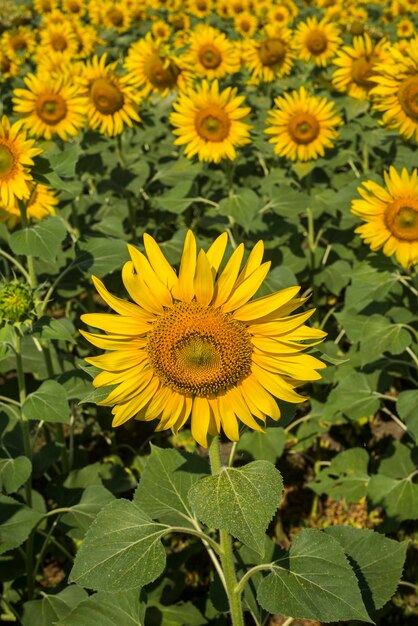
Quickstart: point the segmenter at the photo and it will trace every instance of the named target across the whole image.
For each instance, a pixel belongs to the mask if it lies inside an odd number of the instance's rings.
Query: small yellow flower
[[[317,66],[326,66],[338,50],[341,40],[338,27],[328,22],[324,18],[320,21],[313,17],[298,25],[294,38],[294,45],[299,54],[300,59],[308,62],[313,60]]]

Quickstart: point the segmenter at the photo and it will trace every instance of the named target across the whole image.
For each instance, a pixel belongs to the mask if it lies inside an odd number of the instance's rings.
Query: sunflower
[[[65,75],[49,77],[44,74],[37,76],[30,74],[24,79],[27,89],[14,89],[14,111],[23,118],[23,125],[31,134],[48,140],[57,135],[64,141],[78,133],[84,124],[85,118],[84,114],[87,100],[80,95],[78,86],[70,83]]]
[[[76,36],[71,25],[67,21],[59,24],[50,24],[40,30],[40,45],[43,50],[43,52],[46,56],[52,50],[62,52],[66,51],[70,54],[74,54],[77,52],[78,44]]]
[[[344,46],[338,53],[333,62],[339,68],[334,73],[332,77],[332,84],[339,92],[347,92],[351,97],[359,99],[368,99],[369,91],[375,85],[370,79],[374,72],[375,67],[377,63],[381,63],[387,56],[389,45],[387,41],[383,39],[375,43],[371,39],[367,33],[363,36],[354,37],[353,42],[353,46]]]
[[[141,88],[143,96],[146,97],[152,93],[157,93],[164,97],[172,90],[184,84],[184,75],[180,66],[179,60],[174,58],[159,42],[154,41],[149,33],[144,38],[132,44],[125,59],[124,66],[127,72],[127,79],[134,85]]]
[[[26,139],[26,132],[21,130],[21,121],[17,122],[11,125],[7,117],[3,116],[0,120],[0,200],[3,205],[7,206],[14,202],[15,198],[22,199],[30,197],[30,188],[28,184],[32,179],[29,168],[33,163],[33,157],[41,153],[41,149],[33,147],[35,141]]]
[[[35,186],[30,184],[30,194],[29,201],[26,207],[26,215],[29,220],[41,220],[56,213],[56,207],[58,200],[54,191],[45,185],[38,184]],[[21,218],[20,210],[16,201],[12,201],[9,205],[3,205],[0,201],[0,223],[6,223],[7,227],[11,230],[20,222]]]
[[[197,154],[200,161],[207,161],[218,163],[223,159],[236,159],[236,148],[249,143],[250,126],[242,120],[250,114],[250,108],[241,106],[244,100],[244,96],[237,96],[237,89],[229,87],[220,92],[217,80],[210,84],[206,81],[194,89],[190,88],[180,93],[178,100],[172,105],[175,110],[170,116],[170,121],[175,128],[172,132],[179,137],[173,142],[178,145],[185,145],[185,155],[190,158]]]
[[[308,17],[306,22],[300,22],[294,36],[294,44],[301,60],[309,62],[313,60],[317,66],[326,66],[330,60],[336,53],[341,42],[338,28],[324,19],[318,22],[317,18],[313,17]]]
[[[197,17],[197,18],[204,19],[211,15],[213,8],[213,0],[186,0],[185,4],[186,6],[186,10],[191,14]]]
[[[370,78],[377,85],[369,92],[374,99],[374,109],[383,112],[382,123],[390,129],[399,128],[399,133],[408,139],[414,136],[418,141],[418,38],[409,41],[406,50],[402,52],[392,46],[389,50],[389,54],[384,62],[376,65],[376,74]]]
[[[269,111],[270,118],[266,121],[271,125],[264,131],[271,136],[269,142],[275,144],[274,150],[279,156],[283,156],[294,161],[308,161],[324,155],[326,148],[333,147],[333,142],[338,135],[335,127],[343,122],[335,110],[333,102],[326,99],[308,95],[304,87],[275,99],[275,103],[277,108]]]
[[[71,15],[75,17],[81,17],[85,14],[86,10],[86,4],[85,0],[62,0],[62,11]]]
[[[20,70],[20,63],[15,59],[11,58],[0,49],[0,83],[9,78],[18,75]]]
[[[103,2],[100,2],[101,18],[102,25],[107,28],[114,29],[120,32],[128,30],[131,21],[130,12],[126,1],[114,0],[101,1]]]
[[[154,37],[162,41],[166,41],[169,40],[171,32],[170,26],[168,25],[166,21],[160,20],[156,20],[152,25],[151,30]]]
[[[152,237],[144,235],[145,256],[136,248],[129,246],[131,258],[123,267],[122,280],[135,304],[111,295],[99,279],[93,278],[98,293],[118,314],[84,314],[81,319],[87,324],[105,331],[107,336],[80,331],[94,346],[110,351],[100,356],[86,359],[91,364],[103,370],[94,380],[94,386],[117,385],[99,405],[113,405],[113,426],[118,426],[132,418],[148,421],[159,419],[157,430],[172,429],[176,434],[190,417],[192,436],[202,446],[207,446],[207,434],[216,435],[222,430],[230,440],[239,440],[239,421],[256,431],[262,431],[267,416],[278,421],[281,413],[273,396],[285,401],[297,403],[306,399],[294,390],[302,382],[321,378],[317,371],[325,365],[312,356],[301,353],[304,349],[321,341],[326,333],[304,325],[314,310],[289,316],[306,299],[295,297],[300,287],[293,287],[250,301],[265,279],[271,263],[262,263],[263,242],[256,244],[241,271],[244,247],[241,243],[231,256],[223,271],[219,272],[228,239],[226,232],[217,238],[207,252],[197,249],[195,238],[190,230],[186,236],[178,276],[173,270]]]
[[[13,29],[5,31],[2,35],[0,41],[0,46],[4,54],[17,61],[22,61],[29,57],[35,48],[36,42],[34,34],[27,27],[20,26]]]
[[[406,268],[418,263],[418,174],[416,168],[410,176],[404,167],[400,175],[392,165],[384,175],[386,188],[372,181],[366,181],[358,190],[363,199],[356,199],[352,201],[351,211],[365,222],[354,231],[369,245],[373,251],[383,248],[383,253],[387,256],[395,255],[400,265]]]
[[[288,8],[284,5],[277,5],[279,6],[273,5],[268,11],[268,18],[269,22],[275,23],[281,26],[285,26],[292,21],[292,17]]]
[[[36,71],[37,77],[43,82],[45,76],[47,80],[55,79],[64,76],[73,83],[76,77],[81,75],[83,67],[83,63],[80,61],[74,61],[74,57],[66,53],[52,51],[46,56],[42,54],[36,55],[35,59],[34,59],[37,64]]]
[[[412,21],[407,18],[402,18],[397,24],[396,28],[397,36],[401,38],[408,38],[413,36],[415,31]]]
[[[269,26],[265,28],[265,35],[263,39],[259,40],[245,40],[244,59],[245,63],[251,73],[251,83],[268,82],[272,82],[277,79],[289,75],[293,65],[293,58],[292,33],[290,29],[286,28],[276,28]]]
[[[139,122],[140,118],[136,109],[139,101],[139,97],[136,91],[128,82],[126,78],[118,76],[116,72],[117,62],[106,65],[106,52],[100,58],[96,56],[86,65],[81,80],[82,93],[87,99],[87,116],[90,127],[94,129],[99,128],[101,132],[109,136],[120,135],[125,125],[132,127],[134,121]]]
[[[258,18],[250,12],[246,11],[241,13],[234,18],[234,25],[235,29],[241,36],[246,37],[253,37],[258,29]]]
[[[33,5],[36,13],[43,15],[50,13],[56,9],[58,5],[58,0],[33,0]]]
[[[240,67],[240,61],[236,50],[234,44],[227,39],[225,35],[213,27],[206,25],[199,25],[190,36],[190,49],[188,53],[185,57],[185,61],[192,67],[194,72],[199,76],[210,79],[217,78],[221,78],[239,71]]]

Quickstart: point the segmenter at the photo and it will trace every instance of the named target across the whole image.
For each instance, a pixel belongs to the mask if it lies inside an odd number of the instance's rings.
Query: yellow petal
[[[234,411],[236,415],[245,425],[254,430],[261,432],[263,429],[255,420],[251,414],[247,404],[246,404],[239,388],[237,387],[229,390],[227,395],[229,400],[234,408]]]
[[[115,372],[122,371],[141,363],[148,358],[146,352],[140,349],[132,350],[121,350],[114,353],[108,353],[95,357],[90,357],[85,359],[86,362],[101,369],[111,372]]]
[[[202,446],[206,448],[207,446],[207,436],[210,417],[210,412],[209,405],[206,398],[196,397],[193,400],[193,404],[191,422],[191,430],[193,438]]]
[[[169,290],[178,285],[178,279],[176,273],[166,259],[156,241],[151,236],[146,233],[143,236],[144,245],[150,264],[159,277],[162,283],[166,285]]]
[[[319,380],[322,376],[315,370],[325,367],[325,364],[309,355],[304,355],[288,356],[284,359],[280,359],[276,356],[272,357],[267,355],[260,355],[254,352],[252,356],[253,362],[270,371],[289,376],[297,380],[304,381]]]
[[[124,264],[122,271],[122,280],[129,294],[134,301],[138,303],[141,307],[154,314],[160,314],[164,311],[161,303],[152,291],[134,270],[134,265],[131,260]]]
[[[315,311],[315,309],[311,309],[311,310],[288,317],[280,318],[276,321],[262,324],[252,324],[247,328],[251,334],[258,335],[258,334],[273,337],[287,335],[286,339],[293,340],[293,332],[297,330],[299,332],[299,327],[303,325],[305,321],[311,317]]]
[[[193,402],[192,398],[185,396],[184,399],[184,405],[181,413],[176,423],[172,427],[173,431],[176,435],[180,429],[185,423],[188,419],[192,410]]]
[[[263,413],[276,421],[280,418],[280,410],[275,399],[273,397],[257,380],[254,376],[250,376],[242,381],[242,390],[245,398],[250,398]]]
[[[163,412],[164,408],[171,398],[173,392],[167,387],[161,387],[156,393],[152,399],[146,410],[144,418],[147,422],[158,417]]]
[[[209,305],[212,299],[214,290],[213,278],[211,268],[204,251],[200,250],[197,260],[196,274],[194,280],[194,286],[197,302],[204,306]]]
[[[174,288],[172,292],[175,298],[188,302],[192,301],[195,294],[194,291],[194,280],[196,268],[196,241],[192,231],[189,230],[186,235],[180,266],[178,282],[178,287]]]
[[[227,395],[223,396],[219,396],[218,401],[219,411],[221,418],[222,427],[226,436],[232,441],[239,441],[239,432],[238,423],[235,414],[229,401]]]
[[[129,371],[123,370],[125,371],[115,372],[103,371],[98,374],[93,380],[93,385],[96,387],[112,385],[115,385],[120,383],[126,381],[128,377],[131,379],[140,374],[143,370],[145,366],[145,358],[144,361],[128,368]]]
[[[226,232],[224,232],[214,241],[208,250],[206,254],[210,265],[215,275],[218,271],[220,265],[222,261],[225,251],[228,239],[228,236]]]
[[[264,250],[264,244],[262,240],[259,240],[251,251],[243,268],[239,275],[236,283],[236,287],[249,277],[261,264],[263,256]]]
[[[272,394],[276,397],[290,403],[297,403],[305,401],[307,398],[304,397],[295,392],[292,386],[288,383],[280,376],[264,369],[260,367],[254,362],[252,365],[252,372],[260,384]]]
[[[150,382],[154,375],[153,371],[150,369],[146,369],[136,376],[127,378],[108,394],[108,396],[103,400],[96,403],[99,405],[110,405],[125,402],[129,400],[134,396],[142,396],[141,391],[145,389]]]
[[[111,333],[120,334],[126,337],[130,335],[143,335],[150,331],[150,325],[144,321],[136,319],[132,317],[111,314],[101,313],[90,313],[81,315],[80,318],[85,324],[105,331]]]
[[[99,278],[92,276],[92,279],[97,291],[101,297],[113,310],[122,315],[126,315],[134,317],[138,317],[144,318],[144,311],[135,304],[126,301],[111,294],[105,287],[103,283]],[[145,313],[145,319],[148,319],[149,315]]]
[[[235,251],[234,251],[225,267],[218,279],[215,286],[215,293],[214,306],[219,306],[225,303],[231,293],[239,273],[244,251],[244,245],[240,244]]]
[[[299,285],[294,287],[289,287],[271,295],[259,298],[243,306],[234,313],[234,318],[241,321],[251,321],[264,316],[281,307],[289,301],[299,292],[300,288]]]
[[[139,338],[137,340],[132,337],[123,338],[123,337],[116,335],[103,335],[95,334],[81,330],[80,329],[80,334],[88,340],[92,344],[100,349],[109,350],[124,350],[135,347],[136,345],[141,346],[143,345],[143,340]]]
[[[240,307],[248,301],[257,291],[263,282],[270,268],[271,262],[266,262],[255,270],[252,274],[237,287],[235,287],[228,301],[223,305],[222,310],[225,312],[230,312]]]
[[[126,404],[115,407],[112,411],[115,416],[112,422],[113,427],[119,426],[138,413],[149,401],[157,390],[160,384],[156,376],[151,382],[146,390],[139,397],[135,397]]]
[[[135,268],[136,272],[152,291],[162,305],[166,307],[171,307],[173,302],[170,291],[160,280],[158,276],[154,271],[146,257],[136,248],[129,244],[128,245],[128,249]]]

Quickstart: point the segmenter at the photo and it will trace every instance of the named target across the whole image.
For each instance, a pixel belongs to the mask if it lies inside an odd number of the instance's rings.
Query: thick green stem
[[[220,529],[221,563],[225,579],[227,593],[230,609],[230,613],[233,626],[244,626],[244,620],[243,609],[241,599],[241,589],[237,588],[237,580],[234,563],[234,559],[232,547],[232,539],[228,532]],[[222,469],[222,465],[220,453],[219,441],[219,437],[214,437],[210,443],[209,448],[209,455],[211,466],[212,475],[219,473]]]
[[[16,342],[16,368],[19,390],[19,399],[21,406],[20,415],[25,455],[32,463],[32,454],[30,440],[30,432],[29,423],[23,413],[23,407],[26,397],[26,389],[21,350],[21,337],[17,335]],[[26,543],[26,559],[27,579],[28,599],[31,600],[34,596],[34,569],[33,565],[34,557],[34,534],[32,531]],[[26,501],[28,507],[32,507],[32,491],[31,474],[24,485]]]

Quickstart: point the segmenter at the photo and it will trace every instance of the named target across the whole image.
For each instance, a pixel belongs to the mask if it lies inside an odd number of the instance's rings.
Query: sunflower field
[[[0,623],[27,626],[293,626],[347,625],[412,626],[417,616],[418,411],[418,0],[19,0],[0,0],[0,585]]]

